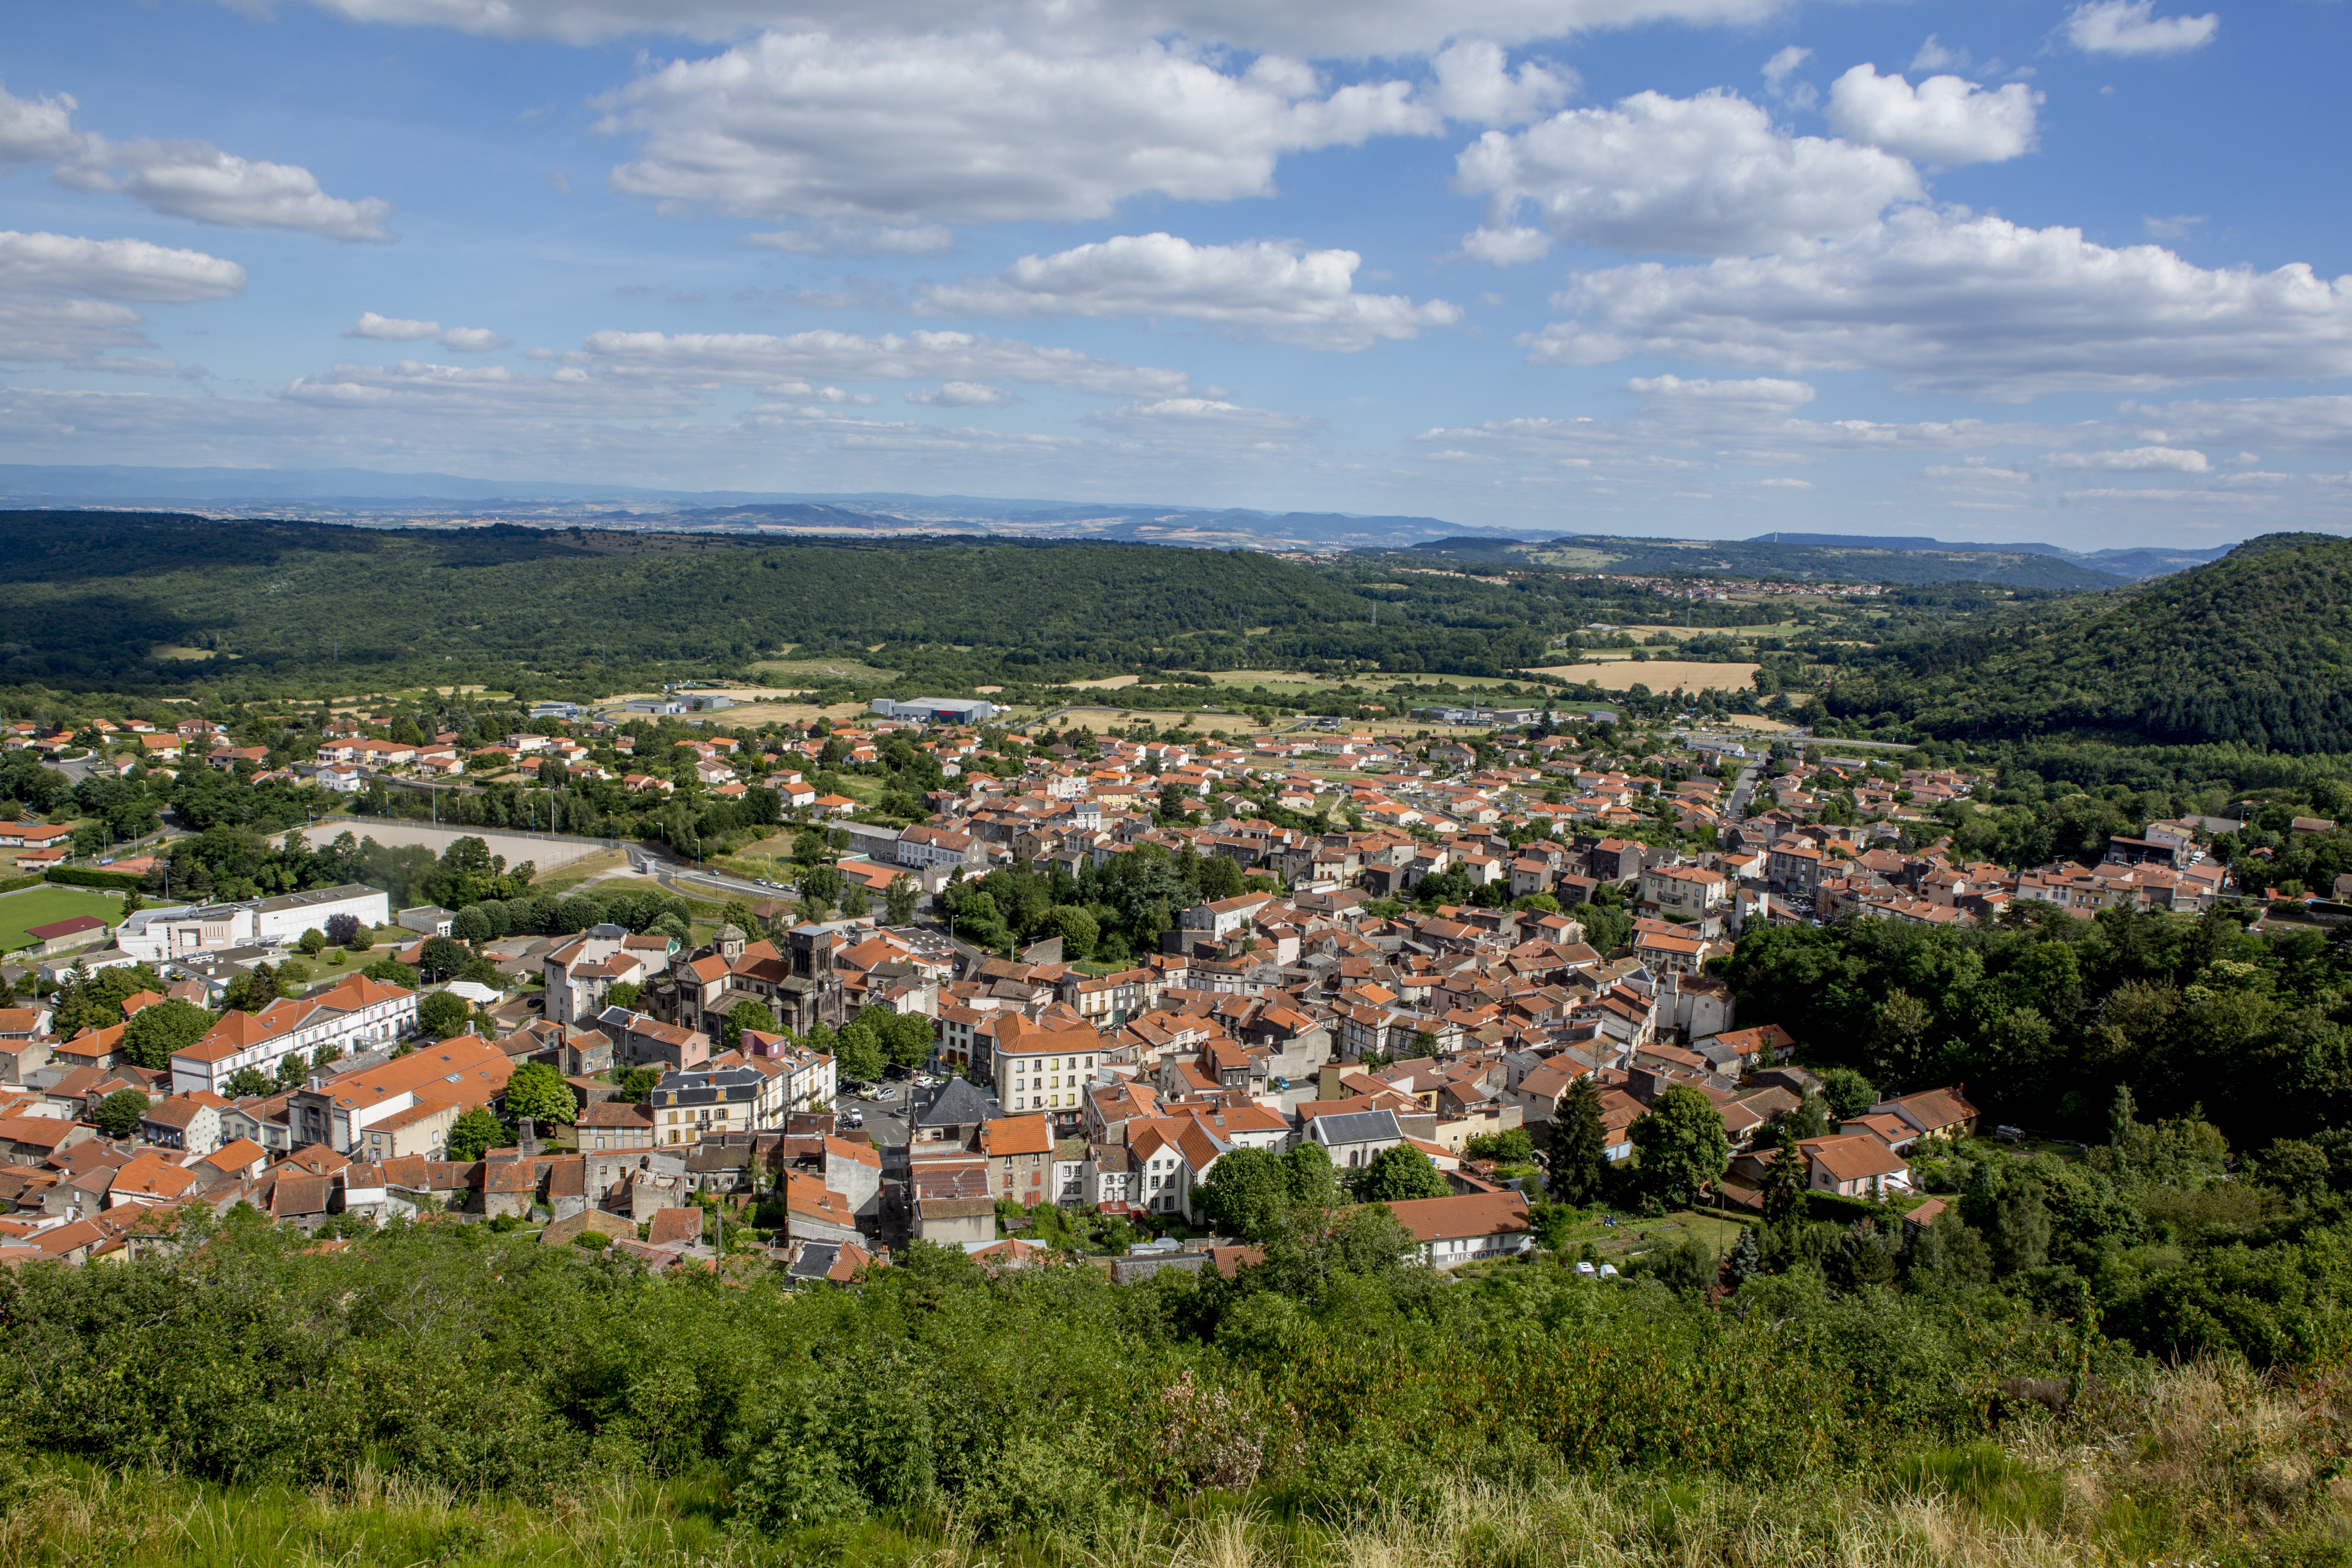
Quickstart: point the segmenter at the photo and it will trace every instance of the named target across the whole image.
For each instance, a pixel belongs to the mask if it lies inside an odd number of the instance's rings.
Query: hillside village
[[[1596,1118],[1607,1159],[1631,1161],[1640,1123],[1677,1089],[1720,1121],[1722,1156],[1696,1197],[1720,1213],[1762,1215],[1784,1142],[1808,1192],[1898,1206],[1916,1229],[1944,1208],[1912,1175],[1913,1149],[1980,1130],[1963,1084],[1917,1084],[1835,1106],[1778,1019],[1739,1016],[1723,960],[1757,926],[1873,919],[1930,925],[1989,921],[2030,900],[2083,917],[2113,906],[2200,912],[2234,887],[2209,849],[2230,819],[2158,820],[2109,840],[2104,860],[2018,871],[1957,854],[1948,829],[1982,780],[1957,767],[1906,767],[1750,734],[1618,734],[1607,716],[1451,705],[1412,718],[1478,728],[1458,740],[1373,731],[1332,720],[1261,736],[1004,727],[985,702],[877,703],[870,721],[734,730],[666,699],[658,711],[598,716],[551,703],[495,741],[382,713],[326,718],[299,757],[210,721],[17,725],[7,744],[26,757],[86,752],[95,775],[344,796],[446,776],[692,802],[797,838],[797,889],[761,878],[715,921],[680,923],[578,897],[402,909],[365,884],[142,910],[47,940],[0,1031],[0,1258],[107,1259],[168,1244],[177,1215],[240,1209],[330,1235],[404,1215],[448,1215],[622,1252],[659,1271],[752,1249],[796,1278],[845,1280],[914,1241],[952,1246],[1004,1268],[1089,1252],[1119,1277],[1247,1262],[1251,1248],[1215,1229],[1214,1172],[1236,1150],[1318,1150],[1348,1192],[1379,1193],[1410,1167],[1394,1210],[1441,1268],[1524,1251],[1545,1219],[1545,1154],[1563,1117]],[[391,957],[286,996],[234,995],[241,978],[335,942]],[[75,858],[75,829],[21,812],[0,828],[22,871]],[[1161,879],[1124,930],[1071,902],[1132,872]],[[137,973],[110,1020],[56,1028],[60,1005]],[[173,849],[114,859],[108,883],[168,889]],[[140,1016],[163,1006],[203,1010],[201,1033],[158,1048]],[[1086,1215],[1085,1246],[1026,1216],[1038,1205]]]

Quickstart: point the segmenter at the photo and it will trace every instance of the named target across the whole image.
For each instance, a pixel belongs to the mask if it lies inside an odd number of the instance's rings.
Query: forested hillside
[[[2079,599],[1986,620],[1959,633],[1862,651],[1839,666],[1825,707],[1840,717],[1886,716],[1941,738],[2020,738],[2064,733],[2124,742],[2183,744],[2233,743],[2294,752],[2352,752],[2352,542],[2315,535],[2277,535],[2252,541],[2220,562],[2112,596]]]

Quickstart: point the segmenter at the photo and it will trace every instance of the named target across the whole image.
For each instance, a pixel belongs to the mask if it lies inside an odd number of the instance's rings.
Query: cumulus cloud
[[[1520,124],[1557,107],[1573,94],[1580,81],[1574,70],[1548,62],[1526,61],[1515,72],[1507,68],[1505,49],[1493,42],[1475,39],[1452,44],[1431,60],[1437,85],[1430,99],[1434,108],[1448,119],[1480,124],[1502,126]]]
[[[2200,268],[2154,245],[2111,248],[2090,242],[2073,227],[2028,228],[1994,217],[1965,218],[1906,207],[1849,237],[1791,255],[1722,259],[1695,268],[1644,264],[1582,273],[1554,302],[1574,318],[1549,325],[1528,341],[1536,363],[1587,365],[1649,353],[1730,366],[1872,369],[1893,372],[1908,383],[2016,401],[2059,390],[2137,390],[2210,379],[2330,377],[2352,374],[2352,277],[2328,282],[2300,263],[2269,271]]]
[[[72,126],[71,116],[78,105],[72,97],[61,93],[33,100],[16,98],[0,86],[0,171],[16,169],[28,163],[48,163],[71,155],[80,145],[81,138]]]
[[[135,239],[98,240],[46,233],[0,232],[0,289],[10,292],[81,295],[140,302],[181,302],[225,298],[241,291],[247,277],[241,265],[194,250],[167,247]]]
[[[2119,472],[2209,473],[2213,468],[2200,450],[2153,446],[2122,450],[2057,454],[2052,460],[2053,466],[2064,468]]]
[[[1124,436],[1158,444],[1205,447],[1247,447],[1266,449],[1293,447],[1321,428],[1322,422],[1316,418],[1243,406],[1223,400],[1195,397],[1173,397],[1123,405],[1087,415],[1087,422]]]
[[[2190,51],[2208,44],[2219,30],[2218,14],[2197,16],[2158,17],[2153,15],[2154,0],[2095,0],[2072,9],[2063,30],[2074,46],[2093,55],[2158,56]]]
[[[693,389],[653,386],[568,365],[545,375],[527,375],[501,366],[460,367],[408,360],[388,366],[336,365],[328,374],[295,379],[281,395],[299,403],[345,408],[387,409],[442,415],[614,418],[682,412],[706,405],[709,398]]]
[[[674,62],[638,79],[610,99],[604,130],[640,138],[639,154],[612,172],[613,188],[680,208],[705,205],[730,213],[855,225],[1087,219],[1107,216],[1121,200],[1151,192],[1183,200],[1219,201],[1271,192],[1275,163],[1284,153],[1362,142],[1374,135],[1435,132],[1444,118],[1399,80],[1325,89],[1307,66],[1267,55],[1236,76],[1160,43],[1090,55],[1034,53],[994,34],[841,40],[816,34],[769,34],[707,59]]]
[[[999,406],[1018,401],[1016,395],[1007,389],[982,383],[952,381],[933,388],[911,390],[904,395],[909,404],[955,407],[978,407]]]
[[[174,368],[173,361],[145,357],[104,357],[110,350],[153,345],[140,330],[142,318],[130,304],[196,302],[224,298],[241,292],[247,278],[240,265],[196,251],[167,247],[132,239],[99,240],[40,232],[0,231],[0,362],[59,363],[130,374],[163,374]]]
[[[1832,139],[1788,136],[1776,130],[1763,109],[1734,94],[1713,90],[1685,100],[1644,91],[1609,108],[1569,110],[1520,132],[1488,132],[1459,156],[1455,188],[1489,197],[1481,234],[1500,237],[1485,244],[1465,238],[1465,249],[1483,259],[1525,259],[1534,248],[1516,219],[1522,204],[1532,205],[1553,237],[1624,251],[1727,256],[1794,248],[1863,228],[1890,204],[1923,195],[1917,173],[1906,160],[1878,149]]]
[[[826,330],[814,330],[786,336],[606,331],[591,334],[582,345],[587,360],[617,372],[642,376],[761,384],[782,381],[1003,381],[1067,387],[1108,396],[1166,396],[1184,394],[1189,380],[1184,373],[1097,359],[1076,351],[958,331],[922,331],[871,337]]]
[[[2031,150],[2034,143],[2036,109],[2042,96],[2019,82],[1989,91],[1953,74],[1929,77],[1914,89],[1901,75],[1881,76],[1866,62],[1846,71],[1832,86],[1827,119],[1848,138],[1912,160],[1948,164],[2008,161]]]
[[[1778,94],[1785,89],[1788,79],[1794,71],[1813,55],[1814,51],[1809,47],[1789,45],[1774,53],[1763,66],[1761,72],[1770,90]]]
[[[442,328],[437,321],[387,317],[368,310],[341,334],[347,338],[395,342],[415,342],[433,339],[454,352],[488,352],[510,347],[512,340],[490,329],[462,327]]]
[[[1296,245],[1274,242],[1200,246],[1161,232],[1094,242],[1052,255],[1024,257],[996,278],[929,288],[919,297],[919,308],[934,312],[990,316],[1071,315],[1108,318],[1180,317],[1313,348],[1352,351],[1460,321],[1461,309],[1441,300],[1416,304],[1405,297],[1356,294],[1351,286],[1361,258],[1349,250],[1304,251]]]
[[[1942,71],[1948,68],[1966,68],[1970,61],[1969,52],[1966,47],[1953,48],[1941,45],[1937,35],[1931,33],[1912,58],[1910,69],[1916,72],[1934,73]]]
[[[366,311],[341,335],[351,338],[399,342],[420,341],[436,336],[441,330],[438,322],[409,319],[388,318],[373,311]]]
[[[74,188],[124,194],[158,212],[224,226],[288,228],[344,242],[388,240],[383,224],[393,212],[389,203],[375,197],[354,202],[327,195],[308,168],[245,159],[202,142],[141,140],[115,143],[92,135],[74,157],[57,165],[55,177]]]
[[[224,226],[286,228],[345,241],[389,239],[382,225],[394,210],[377,197],[352,202],[326,195],[313,174],[300,166],[240,158],[202,141],[140,139],[120,142],[71,125],[77,100],[62,93],[34,100],[16,98],[0,87],[0,170],[36,162],[50,163],[54,179],[74,189],[125,195],[157,212]]]
[[[1297,0],[1278,6],[1244,0],[1014,0],[987,7],[983,14],[1019,37],[1080,47],[1157,39],[1175,33],[1254,50],[1289,51],[1329,58],[1425,54],[1455,37],[1473,37],[1516,44],[1670,20],[1704,24],[1752,24],[1783,8],[1783,0],[1460,0],[1440,6],[1424,0]],[[474,33],[586,43],[638,34],[667,33],[708,40],[730,39],[755,29],[917,33],[971,26],[974,8],[957,0],[311,0],[314,5],[353,21],[446,26]],[[257,9],[261,0],[224,0],[243,9]]]
[[[835,221],[778,231],[756,233],[743,237],[740,244],[810,255],[847,253],[916,256],[950,249],[954,243],[953,233],[942,225],[928,224],[892,226],[852,224]]]

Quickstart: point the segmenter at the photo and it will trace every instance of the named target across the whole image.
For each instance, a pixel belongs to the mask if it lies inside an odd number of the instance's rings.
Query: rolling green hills
[[[1861,652],[1837,668],[1826,709],[1844,717],[1887,714],[1940,737],[2016,738],[2056,734],[2159,743],[2232,743],[2291,752],[2352,751],[2352,542],[2314,534],[2281,534],[2251,541],[2219,562],[2121,592],[2034,605],[1948,636]]]

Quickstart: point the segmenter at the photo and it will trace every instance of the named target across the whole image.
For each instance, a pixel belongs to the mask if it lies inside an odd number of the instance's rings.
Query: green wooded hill
[[[1822,536],[1793,535],[1794,540],[1702,541],[1568,535],[1544,542],[1461,536],[1412,545],[1412,552],[1478,560],[1515,566],[1546,566],[1631,574],[1745,576],[1783,581],[1875,582],[1911,584],[1975,582],[2010,588],[2072,592],[2116,587],[2126,579],[2037,549],[1937,549],[1931,541],[1916,547],[1824,542]]]
[[[0,513],[0,584],[11,609],[0,639],[0,670],[10,682],[137,689],[263,675],[325,677],[332,666],[447,682],[467,668],[482,674],[740,663],[790,643],[815,648],[993,649],[995,665],[1113,669],[1190,633],[1272,626],[1283,651],[1347,638],[1335,628],[1369,621],[1371,606],[1330,579],[1273,557],[1141,546],[935,539],[809,543],[740,537],[522,528],[394,531],[166,514]]]
[[[2050,734],[2173,744],[2231,743],[2290,752],[2352,751],[2352,542],[2315,534],[2278,534],[2252,540],[2219,562],[2126,591],[2037,605],[1957,633],[1859,653],[1838,668],[1826,707],[1839,717],[1886,715],[1944,738],[2025,738]]]

